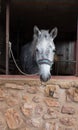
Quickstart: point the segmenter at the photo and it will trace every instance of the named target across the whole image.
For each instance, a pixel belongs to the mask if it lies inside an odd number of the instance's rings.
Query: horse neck
[[[33,40],[31,44],[31,52],[32,58],[35,54],[35,50],[36,44],[36,40]]]

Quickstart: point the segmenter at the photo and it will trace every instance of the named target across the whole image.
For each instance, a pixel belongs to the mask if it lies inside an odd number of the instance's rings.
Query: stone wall
[[[73,80],[51,80],[45,84],[41,83],[38,79],[32,79],[28,78],[28,79],[4,79],[0,79],[0,130],[78,130],[78,82],[77,80],[71,81]]]

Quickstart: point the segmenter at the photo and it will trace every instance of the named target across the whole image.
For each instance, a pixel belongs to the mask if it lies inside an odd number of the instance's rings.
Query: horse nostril
[[[51,73],[49,76],[49,80],[51,77]]]
[[[43,81],[42,75],[40,75],[40,80]]]
[[[44,82],[46,82],[51,78],[51,74],[49,74],[49,75],[45,77],[46,76],[40,75],[40,80]]]
[[[40,78],[41,81],[43,82],[47,82],[48,80],[48,78],[46,78],[41,75]]]

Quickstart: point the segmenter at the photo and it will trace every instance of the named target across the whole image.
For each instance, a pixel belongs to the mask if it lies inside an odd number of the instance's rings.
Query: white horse
[[[49,31],[47,30],[39,30],[37,26],[34,26],[34,31],[33,40],[29,45],[29,43],[23,46],[21,53],[21,58],[20,56],[21,64],[22,68],[25,73],[32,74],[39,73],[40,77],[41,80],[45,82],[49,80],[51,76],[50,70],[52,66],[54,61],[55,47],[54,43],[54,39],[57,35],[57,29],[56,27],[53,29],[52,30],[49,34]]]

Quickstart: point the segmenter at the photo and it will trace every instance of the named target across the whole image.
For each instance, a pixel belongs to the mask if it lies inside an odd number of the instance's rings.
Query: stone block
[[[24,89],[24,85],[17,84],[13,83],[5,83],[4,87],[5,85],[5,88],[16,89],[20,90]]]
[[[59,107],[60,106],[59,102],[51,98],[47,98],[44,100],[47,106],[50,107]]]
[[[28,86],[27,88],[27,92],[31,94],[36,94],[38,91],[37,86]]]
[[[67,100],[69,97],[70,100],[74,102],[78,102],[78,95],[77,88],[72,88],[66,91],[67,95]]]
[[[35,116],[41,117],[43,114],[45,110],[43,105],[41,104],[39,104],[35,106],[34,112]]]
[[[75,109],[72,107],[65,105],[66,106],[62,106],[61,112],[64,114],[70,114],[71,115],[75,113]]]
[[[35,95],[32,100],[33,101],[36,103],[40,103],[43,99],[40,95]]]
[[[43,115],[43,119],[45,120],[50,119],[57,119],[58,117],[55,113],[51,114],[51,115],[47,113]]]
[[[32,118],[30,119],[29,119],[25,122],[30,126],[35,128],[39,128],[42,127],[42,119],[40,118]]]
[[[71,126],[75,125],[76,120],[72,117],[62,117],[60,120],[61,124],[67,126]]]
[[[58,95],[59,90],[59,86],[57,85],[46,85],[46,87],[44,91],[46,96],[50,96],[54,98],[59,98],[59,93]]]
[[[65,89],[71,88],[72,86],[72,82],[62,81],[64,82],[60,82],[59,84],[60,88]]]
[[[33,103],[24,103],[24,104],[21,108],[23,114],[27,117],[31,117],[33,114],[34,107],[35,107]]]
[[[14,110],[16,109],[10,108],[12,109],[8,109],[5,113],[5,118],[9,128],[11,129],[15,129],[20,128],[20,127],[23,122],[23,121],[18,112],[19,111]]]

